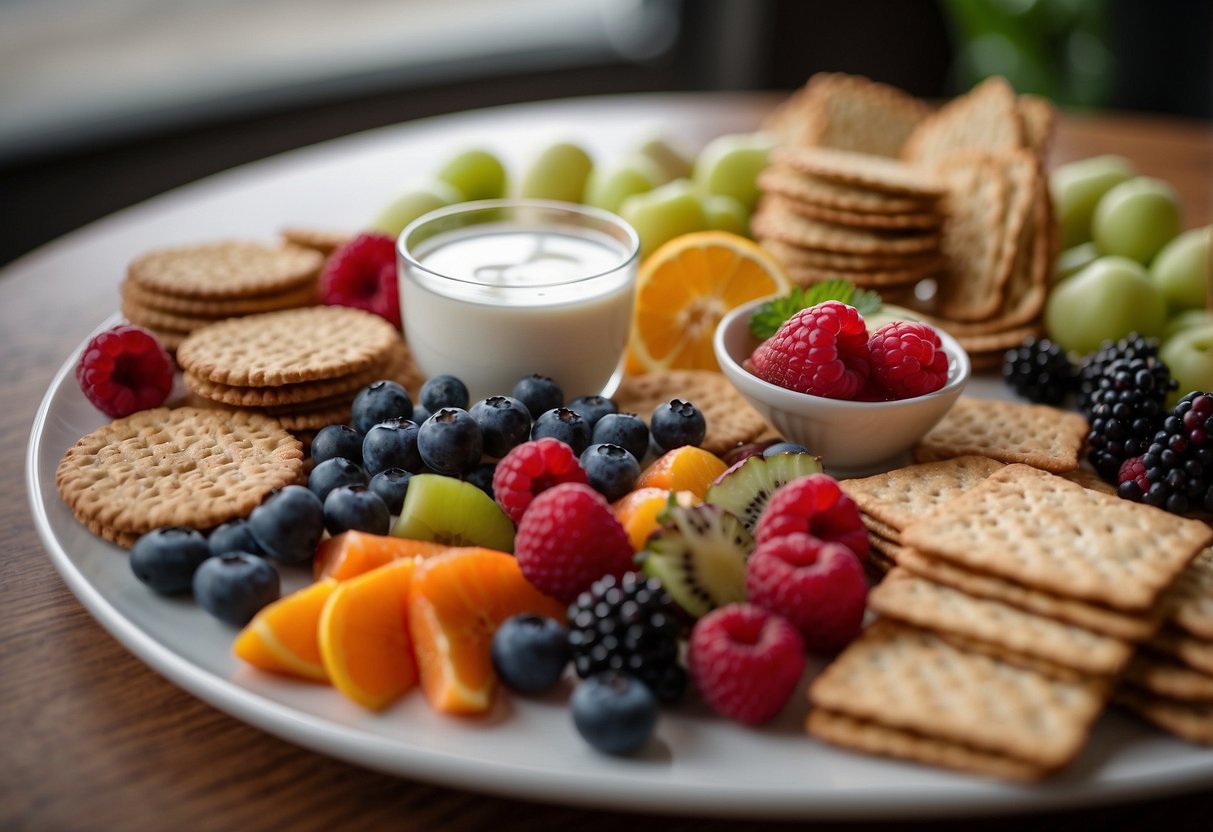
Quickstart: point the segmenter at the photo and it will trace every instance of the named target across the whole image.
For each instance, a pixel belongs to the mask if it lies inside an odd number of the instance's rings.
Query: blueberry
[[[515,385],[512,392],[512,397],[522,402],[530,412],[532,419],[538,419],[540,415],[550,410],[564,405],[564,393],[557,383],[549,377],[538,374],[533,374],[519,380]]]
[[[413,413],[413,403],[407,391],[398,383],[388,380],[379,380],[360,391],[353,403],[352,412],[353,427],[359,432],[365,435],[374,425],[393,418],[410,419]]]
[[[580,414],[592,430],[599,420],[606,415],[618,412],[618,407],[614,401],[599,395],[588,395],[576,398],[564,405],[569,409]]]
[[[483,451],[483,439],[479,426],[467,411],[456,408],[443,408],[434,413],[419,430],[417,443],[421,458],[425,465],[437,473],[457,477],[480,462]]]
[[[390,514],[386,505],[382,499],[365,485],[346,485],[333,489],[324,500],[324,518],[325,526],[330,534],[335,536],[349,530],[353,530],[378,535],[387,535],[390,530]]]
[[[639,463],[632,453],[620,446],[608,443],[592,444],[580,455],[580,464],[587,476],[590,485],[604,496],[608,502],[613,502],[632,490],[641,472]]]
[[[505,456],[509,451],[529,438],[531,427],[531,414],[522,402],[512,397],[504,396],[492,396],[474,404],[469,412],[480,428],[483,438],[484,452],[490,456],[500,458]]]
[[[490,498],[494,498],[493,479],[497,466],[497,462],[481,462],[461,476],[463,480],[472,484],[486,493]]]
[[[580,414],[563,407],[558,407],[542,413],[534,422],[531,433],[531,439],[550,437],[558,439],[571,447],[575,454],[580,455],[589,444],[591,432],[589,426]]]
[[[686,445],[698,446],[703,440],[706,433],[706,421],[702,413],[694,404],[678,399],[672,399],[667,403],[660,405],[655,409],[650,420],[650,430],[653,439],[662,450],[667,451]]]
[[[789,442],[778,442],[763,449],[762,455],[765,459],[779,454],[790,453],[809,453],[807,448],[797,443]]]
[[[372,477],[367,487],[381,498],[390,514],[396,515],[400,513],[409,482],[413,474],[407,470],[396,468],[388,468]]]
[[[274,568],[265,559],[243,552],[231,552],[221,556],[209,558],[200,565],[194,574],[192,584],[195,600],[208,613],[224,622],[237,627],[246,625],[258,611],[280,597],[280,579]]]
[[[253,537],[247,519],[237,519],[221,525],[212,530],[208,538],[208,545],[211,555],[217,556],[234,551],[241,551],[264,557],[264,552]]]
[[[390,468],[398,468],[415,472],[421,467],[422,460],[418,450],[419,425],[408,419],[390,419],[373,426],[368,430],[363,440],[362,451],[363,462],[367,473],[372,476]]]
[[[418,404],[414,408],[412,420],[419,426],[425,422],[432,414],[429,410],[422,405]]]
[[[527,693],[538,693],[553,687],[559,682],[570,659],[567,629],[554,619],[532,614],[520,614],[506,619],[497,629],[492,637],[490,653],[493,667],[502,683],[512,690]]]
[[[420,404],[432,413],[446,407],[462,409],[467,409],[469,402],[469,392],[463,381],[453,375],[445,374],[435,376],[427,380],[423,385],[419,394]]]
[[[348,425],[340,424],[332,424],[324,427],[317,433],[312,442],[310,451],[312,462],[317,465],[325,461],[338,457],[348,459],[357,464],[362,463],[362,434]]]
[[[367,473],[358,465],[347,458],[335,457],[315,465],[308,478],[308,487],[321,501],[325,500],[329,493],[337,487],[352,485],[366,485],[368,481]]]
[[[153,530],[139,537],[129,554],[129,565],[137,578],[156,592],[166,594],[182,593],[190,590],[194,573],[202,562],[212,556],[206,539],[198,530],[182,527],[164,527]]]
[[[592,433],[592,442],[618,445],[626,449],[638,460],[642,460],[648,451],[649,443],[649,428],[637,414],[625,413],[610,413],[603,416],[594,426]]]
[[[658,702],[655,696],[643,683],[624,673],[615,671],[605,671],[580,682],[569,699],[575,727],[584,739],[597,750],[611,754],[627,754],[642,748],[653,735],[658,717]]]
[[[313,492],[304,486],[292,485],[272,492],[266,500],[251,512],[248,523],[252,536],[267,556],[289,563],[302,562],[312,558],[324,532],[324,518],[323,503]]]

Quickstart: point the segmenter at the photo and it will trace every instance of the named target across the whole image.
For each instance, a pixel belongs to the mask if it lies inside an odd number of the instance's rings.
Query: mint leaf
[[[815,284],[807,288],[795,287],[786,295],[775,298],[760,305],[750,316],[749,327],[753,336],[761,342],[774,335],[781,325],[799,311],[829,300],[835,300],[854,307],[863,315],[873,315],[881,309],[880,295],[870,290],[857,289],[851,282],[841,279],[834,279]]]

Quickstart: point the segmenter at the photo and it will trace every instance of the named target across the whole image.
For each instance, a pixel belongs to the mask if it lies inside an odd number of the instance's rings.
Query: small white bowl
[[[820,457],[828,470],[852,473],[877,470],[894,464],[947,413],[968,383],[971,373],[970,359],[964,349],[947,333],[937,330],[949,362],[948,382],[940,390],[919,397],[889,402],[862,402],[833,399],[797,392],[769,383],[746,370],[743,365],[759,343],[748,330],[750,314],[766,299],[759,299],[735,308],[722,319],[714,334],[714,351],[724,375],[785,439],[801,444]]]

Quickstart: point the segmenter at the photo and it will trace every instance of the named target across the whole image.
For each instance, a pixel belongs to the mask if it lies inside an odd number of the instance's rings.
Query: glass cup
[[[586,394],[612,395],[621,377],[633,306],[639,241],[631,226],[611,213],[575,204],[542,200],[508,199],[462,203],[428,213],[405,227],[397,242],[398,279],[405,337],[424,375],[453,374],[465,382],[473,402],[491,395],[508,395],[518,380],[535,372],[555,379],[569,399]]]

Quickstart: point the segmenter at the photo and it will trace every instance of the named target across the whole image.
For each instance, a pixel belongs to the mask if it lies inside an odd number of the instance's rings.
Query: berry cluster
[[[1124,498],[1149,504],[1177,514],[1193,511],[1213,512],[1213,393],[1193,392],[1183,397],[1155,433],[1141,456],[1127,460],[1119,473],[1118,494]]]
[[[836,399],[876,401],[904,399],[927,394],[942,388],[947,382],[949,363],[937,332],[931,326],[919,322],[901,321],[889,323],[869,335],[862,315],[853,307],[832,299],[799,311],[781,325],[776,333],[757,347],[749,360],[756,375],[766,381],[791,390]]]

